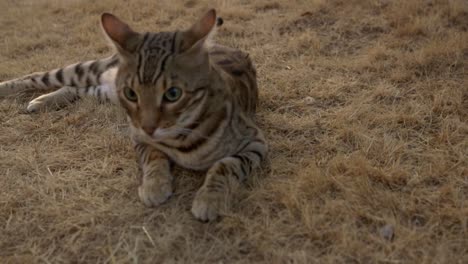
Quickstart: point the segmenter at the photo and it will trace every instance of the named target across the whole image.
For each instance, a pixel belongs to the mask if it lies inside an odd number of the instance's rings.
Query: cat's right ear
[[[191,49],[196,49],[202,47],[207,38],[209,38],[210,33],[214,30],[217,24],[220,25],[223,23],[222,19],[217,19],[216,13],[215,9],[211,9],[207,12],[206,12],[202,18],[191,26],[188,30],[184,31],[183,36],[183,44],[181,47],[181,51],[187,51]]]
[[[117,48],[118,52],[124,55],[131,54],[135,52],[141,40],[140,34],[134,31],[125,23],[115,16],[109,13],[103,13],[101,17],[101,22],[102,28],[105,34],[113,45]]]

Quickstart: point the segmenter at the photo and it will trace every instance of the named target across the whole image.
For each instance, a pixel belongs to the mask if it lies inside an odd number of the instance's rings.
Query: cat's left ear
[[[187,51],[191,49],[195,49],[202,46],[209,37],[214,30],[217,22],[215,9],[211,9],[203,15],[201,19],[195,23],[187,30],[183,32],[183,38],[181,48],[181,52]]]
[[[101,24],[104,32],[114,46],[117,48],[118,52],[124,55],[131,54],[135,52],[141,40],[140,34],[134,31],[125,23],[115,16],[109,13],[104,13],[101,17]]]

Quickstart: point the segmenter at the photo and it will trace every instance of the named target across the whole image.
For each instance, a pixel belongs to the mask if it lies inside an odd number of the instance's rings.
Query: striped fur
[[[171,32],[147,33],[137,33],[113,15],[107,14],[102,15],[102,26],[106,35],[117,50],[117,54],[109,58],[81,63],[44,73],[38,73],[14,80],[0,83],[0,97],[29,89],[57,90],[32,101],[28,109],[32,111],[40,109],[42,105],[58,104],[75,100],[86,94],[121,105],[126,110],[141,171],[138,193],[142,202],[148,206],[158,206],[172,194],[172,176],[169,163],[173,162],[184,168],[207,171],[205,182],[196,194],[192,207],[193,216],[201,220],[213,220],[228,208],[237,189],[241,184],[264,159],[267,153],[267,146],[262,133],[254,122],[257,99],[256,71],[248,55],[241,51],[209,42],[217,20],[215,10],[210,10],[188,30]],[[173,101],[169,95],[178,90],[180,97]]]
[[[117,55],[113,55],[113,56],[103,59],[74,64],[61,69],[56,69],[49,72],[35,73],[16,79],[0,83],[0,97],[3,97],[12,94],[29,90],[45,90],[57,89],[66,86],[85,89],[93,86],[97,86],[109,81],[111,80],[106,80],[106,72],[111,69],[117,67],[119,63],[119,59]]]

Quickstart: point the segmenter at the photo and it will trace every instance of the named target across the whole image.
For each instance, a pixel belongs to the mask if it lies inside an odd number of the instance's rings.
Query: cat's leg
[[[172,194],[172,182],[173,178],[170,169],[169,161],[165,154],[146,144],[142,143],[135,143],[134,147],[138,157],[141,173],[139,182],[138,193],[140,199],[146,206],[151,207],[157,206],[166,201]]]
[[[49,108],[61,108],[76,101],[80,99],[80,96],[76,93],[74,88],[66,86],[53,92],[42,95],[34,99],[28,103],[27,110],[29,112],[35,112]]]
[[[0,82],[0,98],[7,97],[25,91],[33,91],[56,90],[66,86],[82,88],[108,83],[115,78],[119,62],[117,55],[112,56],[107,58],[83,62],[70,65],[63,68],[45,72],[38,72],[21,77],[16,79]]]
[[[254,169],[258,167],[267,154],[267,147],[262,139],[252,141],[252,142],[238,154],[224,158],[214,164],[208,171],[204,183],[197,193],[192,205],[192,214],[198,219],[204,221],[212,221],[216,219],[220,213],[228,211],[233,197],[242,182],[251,174]]]
[[[101,102],[108,102],[118,104],[118,100],[117,95],[115,91],[111,86],[107,85],[98,85],[84,88],[78,88],[67,86],[61,88],[53,92],[42,95],[30,101],[27,107],[27,112],[35,112],[46,109],[55,108],[61,108],[74,102],[80,99],[85,96],[95,97]]]

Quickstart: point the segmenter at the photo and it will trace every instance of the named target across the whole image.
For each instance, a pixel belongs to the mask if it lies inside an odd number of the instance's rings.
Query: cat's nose
[[[143,126],[142,129],[150,136],[152,136],[155,130],[156,130],[156,126]]]

